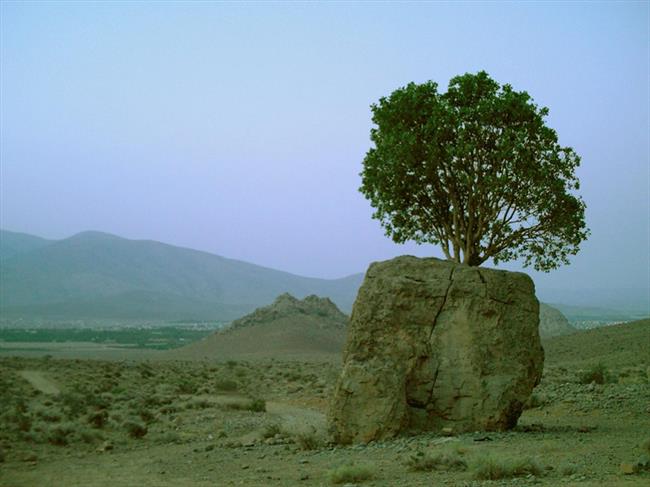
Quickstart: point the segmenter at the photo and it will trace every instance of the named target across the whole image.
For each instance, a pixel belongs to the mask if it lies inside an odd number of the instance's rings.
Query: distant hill
[[[55,241],[18,233],[0,230],[0,316],[4,323],[64,322],[93,321],[100,320],[104,325],[148,321],[231,321],[272,302],[278,294],[289,293],[300,298],[313,294],[330,298],[343,311],[350,312],[364,274],[356,274],[341,279],[329,280],[304,277],[208,253],[147,240],[131,240],[100,232],[84,232],[63,240]],[[542,337],[568,330],[560,315],[556,313],[542,313]]]
[[[559,310],[575,328],[582,329],[598,327],[607,324],[633,321],[645,317],[650,313],[650,309],[633,311],[601,307],[570,305],[554,303],[551,305]]]
[[[573,333],[577,331],[569,322],[565,316],[557,309],[544,303],[540,303],[540,320],[539,329],[541,338],[564,335]]]
[[[2,231],[0,237],[3,257],[0,270],[0,313],[3,318],[20,317],[44,317],[55,319],[111,318],[118,320],[146,319],[155,320],[174,320],[181,319],[229,321],[273,300],[279,294],[289,292],[299,297],[315,294],[329,297],[344,310],[350,310],[363,276],[359,274],[340,279],[330,280],[303,277],[199,251],[177,247],[154,241],[130,240],[99,232],[84,232],[60,241],[53,241]]]
[[[611,368],[631,366],[650,366],[650,318],[632,322],[602,327],[590,330],[581,330],[569,335],[550,338],[542,341],[545,351],[545,364],[550,365],[562,365],[566,367],[583,367],[599,363]]]
[[[281,359],[296,358],[321,358],[325,356],[338,356],[342,351],[346,336],[348,317],[339,310],[331,300],[312,295],[300,300],[286,293],[277,298],[271,305],[257,309],[252,313],[233,322],[228,328],[216,332],[200,341],[168,353],[178,358],[233,358],[242,359],[272,357]]]
[[[14,256],[34,250],[51,244],[53,241],[30,235],[22,233],[0,230],[0,263]]]

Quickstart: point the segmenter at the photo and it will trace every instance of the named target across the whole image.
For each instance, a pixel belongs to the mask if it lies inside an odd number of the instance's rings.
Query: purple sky
[[[573,146],[584,160],[579,172],[592,236],[570,267],[534,279],[543,285],[559,287],[649,287],[649,19],[648,2],[392,3],[107,3],[3,2],[1,9],[1,228],[58,239],[89,229],[191,247],[304,275],[331,278],[364,271],[369,262],[404,253],[440,256],[434,247],[398,246],[386,238],[358,189],[362,158],[369,147],[370,104],[409,82],[437,81],[444,90],[453,75],[485,69],[495,80],[529,92],[538,104],[550,107],[549,125],[558,130],[561,144]]]

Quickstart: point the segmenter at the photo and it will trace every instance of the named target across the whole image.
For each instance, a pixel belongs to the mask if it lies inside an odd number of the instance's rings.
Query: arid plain
[[[274,345],[269,336],[258,357],[249,353],[238,357],[209,356],[204,342],[177,350],[139,354],[137,350],[105,350],[100,359],[72,358],[70,349],[57,356],[56,349],[43,357],[18,357],[4,353],[0,359],[1,429],[0,486],[34,486],[185,485],[192,486],[249,485],[253,486],[334,485],[404,486],[445,485],[647,485],[650,475],[644,466],[650,445],[650,347],[650,320],[642,320],[544,340],[546,359],[543,378],[515,429],[507,432],[481,432],[462,434],[426,433],[362,445],[334,445],[327,442],[326,419],[328,400],[340,370],[340,354],[326,349],[317,355],[308,336],[302,345],[294,332],[294,352],[268,356]],[[293,332],[287,323],[282,341]],[[195,354],[197,345],[205,353]]]

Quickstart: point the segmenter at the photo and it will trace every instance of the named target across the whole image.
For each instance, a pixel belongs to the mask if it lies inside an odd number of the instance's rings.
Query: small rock
[[[449,427],[445,427],[441,429],[441,434],[444,436],[452,436],[454,435],[454,431],[453,428]]]
[[[637,473],[637,465],[632,463],[624,462],[620,464],[620,468],[621,472],[625,475],[629,475]]]
[[[112,451],[114,448],[113,444],[109,441],[105,441],[97,450],[99,452],[103,452]]]
[[[299,480],[304,481],[304,480],[308,480],[310,478],[309,474],[305,473],[304,473],[300,476]]]

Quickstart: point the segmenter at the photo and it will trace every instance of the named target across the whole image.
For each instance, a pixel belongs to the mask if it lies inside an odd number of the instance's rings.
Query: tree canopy
[[[522,258],[524,264],[546,272],[568,262],[568,256],[576,254],[589,233],[585,223],[585,203],[575,192],[580,188],[575,172],[581,160],[573,149],[559,145],[557,133],[545,124],[548,108],[537,106],[528,93],[515,91],[509,84],[500,85],[483,72],[451,78],[447,93],[439,93],[437,84],[431,81],[421,84],[411,83],[372,105],[374,127],[370,132],[374,146],[367,153],[363,163],[361,192],[368,198],[375,211],[373,217],[380,221],[388,236],[400,243],[410,240],[439,245],[448,259],[476,267],[491,258],[496,263]]]

